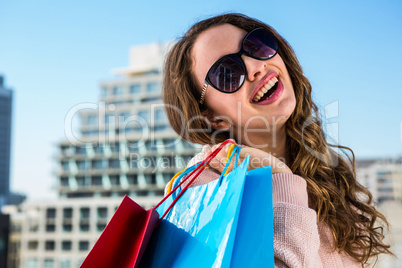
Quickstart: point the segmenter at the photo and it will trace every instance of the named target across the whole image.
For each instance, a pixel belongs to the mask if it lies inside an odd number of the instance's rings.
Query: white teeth
[[[272,88],[278,81],[277,77],[274,77],[260,89],[255,96],[253,100],[254,102],[258,102],[260,98]],[[268,98],[270,98],[273,94],[275,92],[272,92]]]

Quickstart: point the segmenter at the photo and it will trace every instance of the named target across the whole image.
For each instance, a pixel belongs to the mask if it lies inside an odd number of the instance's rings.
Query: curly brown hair
[[[166,60],[164,74],[163,98],[168,118],[173,128],[180,136],[189,141],[200,144],[209,144],[213,142],[221,142],[231,137],[229,132],[215,131],[205,120],[203,115],[208,111],[208,107],[199,104],[201,90],[197,84],[192,69],[193,64],[192,49],[197,37],[206,30],[212,27],[224,24],[231,24],[248,32],[258,27],[262,27],[270,31],[277,39],[279,46],[278,54],[282,57],[292,81],[296,100],[296,106],[292,114],[286,123],[287,145],[287,160],[293,173],[301,176],[306,180],[309,197],[309,206],[317,212],[317,220],[323,220],[328,224],[332,232],[334,240],[334,250],[340,252],[344,251],[360,263],[367,263],[369,258],[384,253],[393,254],[389,251],[390,246],[383,241],[383,236],[384,227],[389,227],[388,223],[384,216],[374,208],[371,193],[356,180],[355,165],[355,158],[353,152],[350,148],[338,145],[332,145],[327,143],[322,127],[318,109],[311,96],[312,86],[304,75],[300,64],[291,46],[271,27],[262,22],[244,15],[231,13],[209,18],[194,25],[188,31],[171,49]],[[346,158],[337,153],[333,148],[351,151],[352,157],[345,154]]]

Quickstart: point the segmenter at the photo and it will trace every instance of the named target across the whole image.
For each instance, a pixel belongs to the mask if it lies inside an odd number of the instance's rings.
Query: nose
[[[266,72],[267,64],[265,60],[259,60],[249,57],[245,55],[242,55],[242,59],[246,67],[247,72],[247,76],[246,80],[253,81],[263,76]]]

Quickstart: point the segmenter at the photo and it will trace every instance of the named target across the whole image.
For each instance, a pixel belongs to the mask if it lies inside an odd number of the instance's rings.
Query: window
[[[164,164],[165,163],[170,167],[174,167],[176,166],[175,163],[175,157],[171,155],[169,156],[168,156],[165,158],[163,159],[167,161],[166,162],[164,160]]]
[[[54,268],[54,260],[52,259],[45,259],[44,262],[44,268]]]
[[[92,179],[92,185],[96,186],[100,186],[104,185],[102,183],[102,177],[100,176],[93,176]]]
[[[178,142],[178,139],[165,139],[164,141],[163,139],[163,143],[166,150],[174,150],[177,148],[175,148]]]
[[[168,130],[168,126],[166,125],[158,125],[160,126],[155,126],[154,129],[155,132],[160,132]]]
[[[55,248],[55,242],[53,241],[48,240],[46,241],[45,242],[45,250],[48,251],[53,251]]]
[[[80,219],[89,219],[90,217],[90,208],[86,207],[82,208],[80,208]]]
[[[114,143],[111,143],[110,142],[109,147],[111,151],[111,152],[116,153],[118,153],[120,150],[120,143],[118,142]]]
[[[142,110],[138,111],[138,117],[142,118],[140,120],[142,119],[148,122],[149,122],[150,118],[150,114],[148,110]]]
[[[120,160],[118,159],[113,159],[109,160],[109,168],[114,169],[119,169],[120,167]]]
[[[62,161],[61,163],[63,171],[68,172],[69,172],[69,162],[67,161]]]
[[[21,243],[18,241],[14,241],[16,242],[11,242],[10,245],[9,252],[7,253],[15,254],[19,254],[19,252],[21,248]]]
[[[77,185],[80,186],[88,186],[90,185],[90,181],[88,177],[81,176],[77,176],[76,179]]]
[[[130,87],[130,93],[133,94],[140,93],[141,91],[141,84],[132,84]]]
[[[90,162],[85,160],[81,161],[77,161],[77,166],[79,171],[80,170],[85,171],[90,169]]]
[[[131,115],[131,112],[121,112],[119,116],[119,122],[122,123],[126,121],[128,117],[132,116]]]
[[[60,180],[60,184],[61,186],[65,186],[68,187],[69,185],[69,181],[68,177],[61,177]]]
[[[182,143],[184,148],[187,149],[194,149],[194,146],[190,143],[186,141],[183,140]]]
[[[125,104],[128,102],[124,101],[116,101],[112,103],[116,105],[116,106],[120,106]]]
[[[94,160],[92,164],[94,169],[107,169],[107,160],[103,159],[97,159],[99,160]]]
[[[127,175],[127,180],[130,186],[131,185],[138,185],[138,181],[137,176],[136,174],[130,174],[132,175]]]
[[[157,162],[156,157],[152,156],[153,157],[147,157],[141,158],[139,163],[138,163],[140,168],[152,168],[156,166]]]
[[[46,232],[55,232],[56,228],[55,224],[47,224],[46,227]]]
[[[140,196],[147,196],[148,195],[148,191],[137,191],[137,195]]]
[[[98,154],[103,154],[104,153],[104,149],[103,144],[100,144],[93,149],[95,149],[95,153]]]
[[[28,250],[37,250],[38,248],[38,241],[28,241]]]
[[[72,232],[72,224],[63,224],[62,227],[63,232]]]
[[[35,221],[33,222],[29,222],[29,231],[32,232],[37,232],[39,229],[39,223]]]
[[[89,242],[87,241],[79,241],[79,250],[82,251],[89,250]]]
[[[72,242],[70,241],[65,241],[67,240],[63,241],[62,240],[61,247],[63,251],[70,251],[72,248]]]
[[[150,141],[146,141],[145,145],[148,152],[149,151],[156,151],[157,148],[156,147],[155,140],[148,140]]]
[[[164,191],[162,190],[156,190],[153,192],[154,196],[162,196],[163,198],[164,194]]]
[[[26,268],[36,268],[40,267],[38,265],[38,260],[35,258],[31,258],[27,260],[26,263]]]
[[[95,114],[90,114],[89,116],[88,114],[87,121],[87,125],[97,125],[98,123],[98,116]]]
[[[71,262],[71,260],[69,259],[61,259],[60,262],[60,268],[70,268],[72,267]],[[79,267],[78,265],[77,267]]]
[[[61,146],[61,151],[63,155],[67,156],[71,154],[71,150],[69,146]]]
[[[161,101],[161,97],[159,96],[157,97],[147,97],[142,100],[143,103],[153,103]]]
[[[97,230],[98,232],[102,232],[106,226],[106,224],[102,223],[98,223],[97,226]]]
[[[14,233],[21,233],[22,229],[22,225],[18,223],[11,223],[11,232]]]
[[[71,208],[64,208],[63,211],[63,218],[66,219],[71,219],[73,215],[73,209]]]
[[[107,207],[100,207],[98,208],[97,209],[97,215],[99,219],[106,219],[107,217]]]
[[[108,95],[108,88],[106,87],[102,87],[101,90],[101,97],[104,97]]]
[[[155,112],[155,121],[158,122],[167,122],[167,119],[165,111],[162,109],[156,109]]]
[[[56,209],[54,208],[48,208],[46,211],[46,218],[48,219],[52,219],[56,218]]]
[[[89,224],[85,223],[81,223],[83,224],[80,224],[80,232],[89,232],[90,228]]]
[[[111,197],[111,192],[101,192],[101,197]]]
[[[165,183],[169,183],[171,179],[172,179],[175,174],[173,173],[164,173],[163,175],[163,179]]]
[[[114,87],[113,88],[113,95],[123,95],[125,90],[125,89],[124,85],[118,85]]]
[[[76,153],[77,154],[81,155],[85,155],[86,153],[86,147],[75,147]]]
[[[160,91],[160,87],[158,82],[150,82],[152,83],[148,83],[147,86],[147,87],[146,91],[149,93],[153,93],[158,92]]]
[[[149,185],[150,184],[156,184],[156,175],[154,174],[144,174],[145,179],[147,184]]]
[[[112,126],[115,124],[116,124],[116,119],[114,114],[112,113],[109,113],[105,114],[105,119],[104,121],[105,125],[109,125],[110,122]]]
[[[109,177],[111,185],[118,186],[120,185],[120,179],[119,175],[110,175]],[[117,161],[119,161],[118,159]]]
[[[135,141],[127,143],[127,146],[129,150],[129,152],[138,152],[139,150],[138,151],[139,146],[138,142],[133,142]]]

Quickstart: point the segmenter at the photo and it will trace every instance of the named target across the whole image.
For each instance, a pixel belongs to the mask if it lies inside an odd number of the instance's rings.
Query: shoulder
[[[204,184],[219,178],[220,174],[214,170],[210,169],[205,169],[192,184],[191,187]],[[208,144],[203,146],[201,151],[197,154],[187,163],[187,167],[193,166],[195,164],[199,162],[204,160],[207,156],[208,153],[212,146]],[[164,195],[166,196],[169,192],[169,184],[174,182],[170,182],[165,186]],[[186,183],[184,183],[182,187],[184,187]]]
[[[201,152],[197,154],[187,163],[187,167],[191,166],[199,162],[204,160],[207,156],[207,154],[211,148],[212,146],[208,144],[207,144],[203,146]]]

